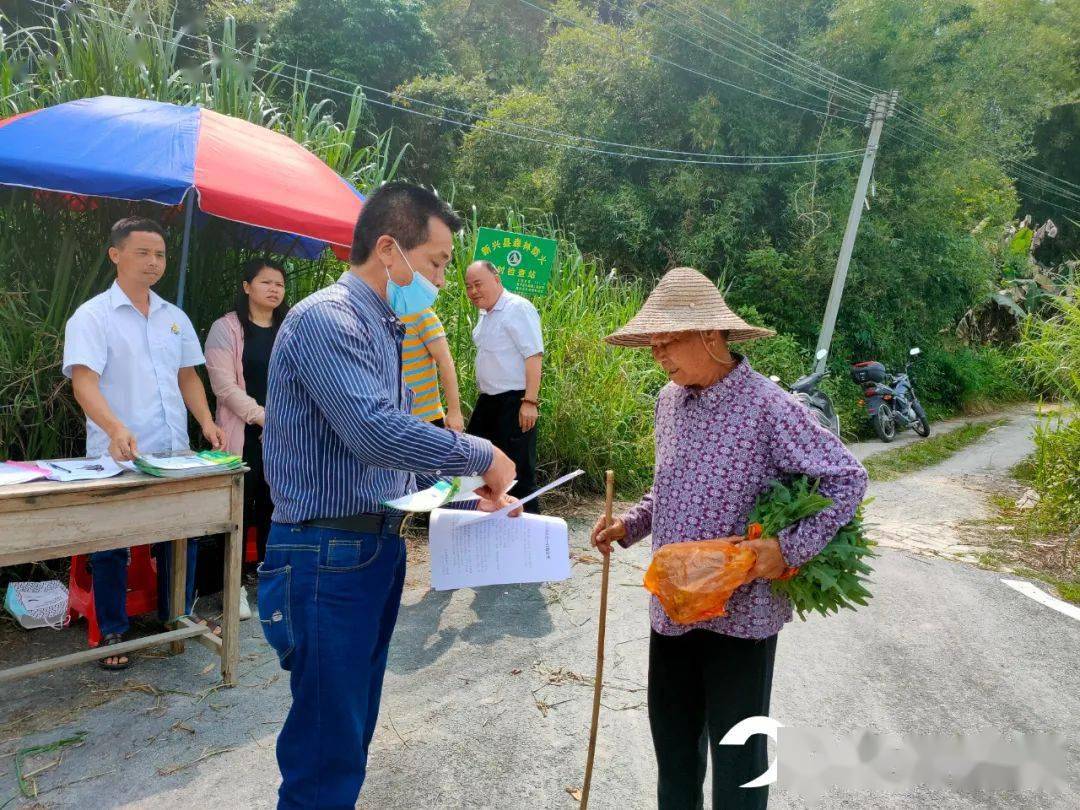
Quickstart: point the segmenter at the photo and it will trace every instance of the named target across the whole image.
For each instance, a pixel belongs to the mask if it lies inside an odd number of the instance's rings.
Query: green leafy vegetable
[[[871,595],[865,586],[872,569],[867,560],[877,556],[873,550],[875,543],[866,536],[863,518],[863,502],[850,522],[844,525],[820,553],[800,567],[792,579],[772,581],[773,590],[790,598],[800,619],[805,620],[807,612],[815,611],[823,615],[866,605]],[[801,475],[788,483],[775,482],[758,498],[748,522],[761,524],[764,537],[775,537],[783,529],[807,517],[817,514],[832,504],[832,500],[817,492],[818,482]]]

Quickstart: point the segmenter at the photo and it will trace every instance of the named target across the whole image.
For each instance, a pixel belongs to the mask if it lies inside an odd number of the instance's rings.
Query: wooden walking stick
[[[583,810],[587,809],[588,804],[598,730],[598,724],[602,687],[608,590],[610,563],[610,553],[603,555],[603,560],[599,623],[591,726],[588,753],[580,806]],[[613,470],[607,470],[606,475],[605,527],[610,526],[613,521],[614,475]]]

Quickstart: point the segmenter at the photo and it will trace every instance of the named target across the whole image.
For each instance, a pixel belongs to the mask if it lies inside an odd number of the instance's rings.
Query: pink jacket
[[[207,336],[204,355],[212,389],[217,399],[216,422],[226,434],[226,448],[230,453],[241,455],[244,447],[245,425],[256,423],[264,415],[264,408],[247,394],[243,371],[244,340],[242,327],[235,312],[230,312],[213,323]]]

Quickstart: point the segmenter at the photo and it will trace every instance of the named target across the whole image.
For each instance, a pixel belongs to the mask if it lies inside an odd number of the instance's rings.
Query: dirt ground
[[[907,787],[888,794],[833,790],[816,806],[863,808],[1051,808],[1080,806],[1080,624],[1000,584],[1000,575],[948,557],[975,553],[960,532],[962,521],[991,517],[986,495],[1030,449],[1031,415],[1017,411],[1008,423],[940,465],[872,488],[869,519],[884,549],[875,566],[874,599],[863,611],[788,625],[779,640],[772,715],[786,725],[908,734],[982,730],[1057,731],[1065,735],[1069,767],[1061,795],[968,794],[941,788]],[[429,590],[424,542],[412,539],[406,592],[391,652],[383,704],[360,808],[573,808],[584,769],[592,691],[600,565],[586,540],[598,503],[550,503],[567,515],[574,559],[571,578],[560,583],[439,592]],[[17,807],[274,807],[278,775],[272,747],[289,703],[288,686],[254,620],[242,624],[240,686],[222,689],[210,653],[195,645],[176,658],[161,652],[138,655],[135,668],[117,675],[88,667],[57,672],[5,687],[0,700],[0,810]],[[648,603],[640,581],[650,556],[642,543],[613,558],[604,695],[592,806],[599,808],[654,808],[655,771],[646,710]],[[0,625],[0,667],[82,647],[83,628],[25,633]],[[797,808],[813,804],[781,787],[773,791],[772,807]],[[856,447],[861,456],[882,447]]]

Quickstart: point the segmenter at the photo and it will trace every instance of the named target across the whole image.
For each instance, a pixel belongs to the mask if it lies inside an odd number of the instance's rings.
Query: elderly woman
[[[747,717],[768,716],[777,634],[793,614],[788,598],[774,593],[769,582],[816,555],[854,514],[867,486],[867,474],[838,438],[819,426],[809,412],[772,382],[751,369],[747,359],[729,351],[730,342],[772,336],[773,332],[746,324],[728,308],[715,286],[695,269],[677,268],[666,274],[638,314],[606,341],[619,346],[647,347],[672,381],[659,394],[655,415],[655,466],[653,487],[639,503],[609,526],[602,516],[593,530],[593,544],[606,555],[616,542],[625,548],[651,534],[653,551],[667,544],[721,538],[750,545],[757,553],[753,581],[737,590],[728,601],[726,616],[692,625],[674,624],[652,596],[648,689],[649,719],[658,766],[658,802],[660,810],[702,807],[707,748],[712,751],[714,808],[764,808],[769,788],[739,788],[767,770],[766,739],[758,734],[741,746],[717,745],[730,728]],[[780,536],[744,541],[748,516],[756,499],[772,481],[800,473],[820,479],[820,492],[833,500],[831,507],[780,532]]]

